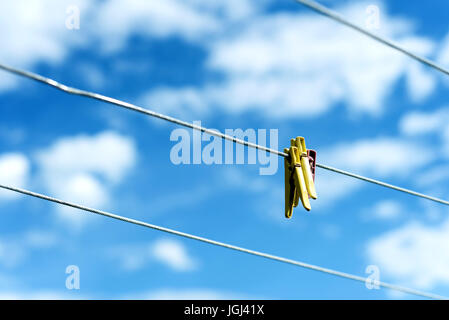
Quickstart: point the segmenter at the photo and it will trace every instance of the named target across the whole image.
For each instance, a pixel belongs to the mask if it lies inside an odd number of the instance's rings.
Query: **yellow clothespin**
[[[295,141],[297,147],[300,151],[301,157],[301,161],[302,169],[305,179],[308,195],[313,199],[317,199],[317,195],[313,178],[310,164],[306,147],[305,140],[303,137],[297,137]],[[293,138],[291,142],[293,143]]]
[[[291,139],[291,147],[283,151],[289,155],[289,156],[284,159],[285,175],[285,214],[286,218],[291,218],[293,210],[293,207],[297,206],[300,200],[307,211],[311,210],[311,204],[310,206],[309,196],[315,200],[317,196],[312,173],[305,144],[305,140],[302,136],[295,139]]]

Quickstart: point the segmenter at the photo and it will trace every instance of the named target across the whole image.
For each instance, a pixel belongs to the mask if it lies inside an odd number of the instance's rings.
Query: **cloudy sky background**
[[[279,149],[288,146],[290,137],[305,135],[308,146],[318,151],[319,162],[441,197],[449,199],[449,82],[448,78],[291,1],[249,0],[205,1],[201,0],[21,1],[0,2],[0,63],[31,70],[76,87],[93,90],[189,121],[200,120],[204,126],[220,129],[279,129]],[[259,165],[175,165],[170,162],[170,135],[176,126],[97,102],[74,96],[0,72],[0,183],[18,186],[193,234],[363,276],[369,264],[379,266],[381,280],[449,296],[449,211],[445,207],[318,169],[316,185],[319,197],[309,214],[298,207],[290,221],[284,218],[282,160],[276,175],[259,176]],[[361,284],[174,237],[0,190],[0,298],[265,298],[269,299],[350,298],[362,299],[413,298],[383,290],[369,290]],[[449,26],[447,22],[448,2],[435,0],[430,3],[413,0],[405,5],[396,1],[328,1],[323,2],[364,27],[369,16],[367,8],[375,4],[380,10],[379,33],[449,68]],[[70,265],[78,265],[81,273],[80,290],[65,289],[66,267]],[[80,10],[80,30],[65,27],[73,5]]]

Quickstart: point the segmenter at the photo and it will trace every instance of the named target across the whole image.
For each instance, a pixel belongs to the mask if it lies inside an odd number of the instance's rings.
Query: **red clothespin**
[[[312,177],[313,175],[313,181],[315,181],[316,163],[317,152],[314,150],[308,149],[307,152],[307,156],[308,156],[311,169]]]

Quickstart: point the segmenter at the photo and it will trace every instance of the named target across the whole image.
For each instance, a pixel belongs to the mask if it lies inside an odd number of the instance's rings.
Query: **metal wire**
[[[344,175],[364,181],[381,186],[405,193],[422,198],[439,203],[445,205],[449,205],[449,201],[444,200],[417,192],[390,184],[384,182],[369,178],[346,171],[321,164],[316,164],[316,166],[326,170],[330,171]]]
[[[0,188],[59,204],[65,206],[100,215],[125,222],[160,231],[182,237],[237,251],[296,266],[356,281],[366,283],[366,278],[359,276],[322,267],[265,253],[217,241],[187,233],[171,229],[129,218],[104,211],[91,208],[81,205],[69,202],[45,195],[23,189],[1,184]],[[448,298],[432,293],[428,293],[413,289],[384,282],[375,281],[371,284],[385,288],[406,293],[432,299],[445,300]]]
[[[262,146],[221,133],[217,131],[206,128],[172,117],[150,110],[116,99],[99,94],[67,86],[56,81],[31,72],[20,70],[6,65],[0,64],[0,68],[11,73],[31,79],[51,86],[70,94],[82,96],[98,100],[115,105],[150,116],[158,118],[176,124],[206,133],[250,147],[265,151],[286,157],[288,155],[282,152]]]
[[[172,117],[119,100],[96,93],[78,89],[60,83],[52,79],[30,72],[17,69],[6,65],[0,64],[0,68],[8,72],[37,81],[55,88],[70,94],[83,96],[98,100],[140,113],[149,116],[158,118],[164,120],[186,127],[213,135],[229,141],[274,154],[284,157],[289,157],[286,153],[273,149],[230,136],[217,131],[200,126]],[[449,201],[444,200],[413,191],[359,175],[318,163],[315,165],[326,170],[352,177],[361,180],[381,186],[419,197],[445,205],[449,205]]]
[[[415,60],[439,71],[449,76],[449,70],[443,67],[428,59],[413,53],[390,40],[383,37],[377,35],[349,21],[336,12],[314,1],[310,0],[294,0],[297,2],[304,5],[313,10],[355,30],[371,38],[408,56]]]
[[[225,248],[308,269],[340,277],[365,283],[366,278],[326,268],[265,253],[236,246],[202,237],[155,225],[103,211],[87,207],[30,191],[0,184],[0,188],[30,196],[73,208],[156,230]],[[24,71],[0,64],[0,68],[14,74],[32,79],[59,89],[67,93],[91,98],[112,104],[150,116],[164,120],[199,131],[250,147],[286,157],[286,153],[249,142],[209,129],[199,126],[159,113],[116,99],[99,94],[67,86],[56,81],[30,72]],[[400,46],[392,41],[372,33],[350,22],[337,13],[314,1],[308,0],[294,0],[304,5],[375,40],[380,42],[416,60],[449,76],[449,71],[426,58],[419,56]],[[321,164],[316,164],[320,168],[375,184],[446,205],[449,205],[449,201],[447,201],[393,185]],[[448,299],[442,296],[379,281],[374,283],[385,288],[432,299]]]

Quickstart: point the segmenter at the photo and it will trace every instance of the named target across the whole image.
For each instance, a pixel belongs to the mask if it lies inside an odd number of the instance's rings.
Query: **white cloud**
[[[2,239],[0,242],[0,264],[8,268],[14,268],[24,260],[26,255],[26,252],[22,245],[18,244],[19,243],[6,240]]]
[[[321,234],[326,238],[333,241],[338,239],[341,235],[341,229],[337,225],[331,224],[325,224],[321,226],[320,225],[319,231],[320,229]]]
[[[384,220],[388,220],[397,218],[401,214],[403,209],[400,203],[394,200],[383,200],[375,204],[375,205],[369,213],[370,213],[370,217],[372,217]]]
[[[261,176],[251,176],[245,173],[246,169],[234,167],[230,167],[228,168],[224,168],[220,173],[220,180],[218,183],[222,184],[227,187],[235,189],[240,189],[257,193],[264,193],[271,188],[270,182],[269,184],[266,178]],[[279,159],[275,159],[276,162]],[[280,169],[284,170],[282,167]]]
[[[439,50],[437,61],[443,65],[449,67],[449,32],[448,34],[444,40],[443,39],[442,44]]]
[[[2,40],[2,47],[7,49],[0,51],[0,62],[10,64],[24,68],[29,68],[35,63],[40,61],[55,62],[61,62],[66,55],[70,46],[80,41],[80,34],[69,30],[65,27],[66,9],[69,5],[76,5],[83,11],[87,9],[92,3],[91,1],[83,0],[42,1],[38,0],[18,0],[14,1],[0,1],[0,10],[3,14],[0,23],[0,36]],[[17,79],[2,72],[0,74],[0,89],[8,89],[13,87]]]
[[[29,247],[40,249],[38,248],[48,248],[53,246],[58,243],[58,238],[56,234],[50,232],[46,232],[41,230],[31,230],[27,232],[21,237],[23,239],[23,243]]]
[[[186,271],[191,270],[195,268],[195,262],[190,258],[185,248],[177,241],[165,239],[156,242],[153,247],[153,256],[161,262],[166,264],[175,270],[180,271]]]
[[[219,26],[214,16],[198,7],[193,6],[189,1],[179,1],[175,0],[155,1],[132,0],[125,2],[118,0],[103,2],[98,9],[98,16],[94,21],[100,37],[107,49],[114,49],[121,48],[125,43],[128,37],[133,34],[141,34],[156,37],[166,37],[172,35],[179,35],[191,39],[202,35],[209,34],[218,28]]]
[[[110,200],[109,193],[109,189],[107,185],[103,183],[92,175],[88,174],[73,174],[60,184],[59,181],[53,184],[52,188],[59,186],[59,190],[52,189],[55,194],[62,199],[96,208],[105,208]],[[73,208],[57,205],[57,211],[58,215],[63,221],[67,221],[74,230],[79,230],[91,215],[85,213]]]
[[[434,134],[442,140],[441,150],[443,155],[449,158],[449,107],[444,107],[432,112],[410,112],[403,117],[400,122],[400,128],[403,133],[407,135],[414,136],[428,134]]]
[[[123,136],[111,131],[106,131],[93,136],[81,135],[73,137],[62,138],[55,142],[51,147],[39,152],[38,156],[38,160],[43,169],[63,174],[86,172],[99,175],[113,182],[119,182],[126,173],[134,164],[136,160],[136,152],[134,143],[130,138]]]
[[[29,176],[30,165],[28,159],[24,155],[17,153],[8,153],[0,155],[0,183],[17,187],[25,187],[27,183]],[[20,196],[16,193],[4,190],[0,190],[0,200],[8,200],[16,198]]]
[[[4,34],[7,50],[0,54],[0,60],[28,68],[38,61],[61,62],[71,49],[81,45],[93,45],[101,50],[122,49],[132,35],[162,38],[176,36],[204,47],[210,54],[206,65],[210,70],[224,74],[224,81],[210,83],[204,87],[158,88],[144,95],[142,99],[159,108],[174,114],[189,111],[203,114],[207,112],[206,106],[218,106],[229,112],[239,113],[248,110],[260,110],[268,116],[284,117],[288,116],[309,117],[320,115],[341,102],[347,103],[349,109],[380,115],[383,111],[383,103],[401,77],[405,75],[412,101],[420,101],[433,92],[435,85],[435,76],[407,57],[314,13],[262,13],[268,0],[260,2],[245,0],[220,1],[180,0],[153,1],[133,0],[125,2],[117,0],[98,2],[82,0],[53,2],[20,0],[0,4],[0,11],[9,13],[0,23],[0,35]],[[377,3],[383,12],[380,32],[418,53],[426,55],[434,53],[434,44],[427,38],[414,36],[411,21],[390,16],[381,4]],[[359,24],[364,23],[368,2],[337,8],[339,12]],[[79,6],[81,14],[81,30],[72,31],[65,28],[66,8],[70,5]],[[100,73],[94,70],[88,73],[88,79],[97,87],[103,81]],[[1,72],[0,85],[4,89],[13,85],[14,79]]]
[[[420,173],[418,176],[417,182],[421,185],[429,187],[430,186],[438,185],[439,184],[442,186],[448,184],[444,184],[441,182],[448,180],[449,180],[449,165],[445,164],[445,165],[436,166],[428,169]]]
[[[16,286],[17,286],[18,282],[19,282],[15,275],[8,273],[1,272],[0,275],[0,287],[3,288],[12,288]]]
[[[411,112],[403,116],[400,122],[400,128],[401,132],[407,135],[419,135],[433,133],[437,133],[443,131],[444,127],[448,126],[449,118],[449,108],[442,108],[432,112]]]
[[[89,298],[77,295],[74,291],[70,292],[71,291],[67,291],[61,292],[63,291],[47,290],[28,290],[24,291],[16,290],[2,290],[0,293],[0,300],[64,300],[83,299],[87,299]]]
[[[97,89],[102,88],[106,84],[108,80],[105,76],[101,68],[92,63],[82,63],[74,67],[79,77],[83,79],[89,86],[89,88]]]
[[[320,158],[325,159],[326,163],[344,169],[349,169],[353,172],[365,174],[372,174],[377,176],[400,175],[406,174],[419,167],[429,163],[432,159],[429,147],[422,147],[417,153],[416,143],[396,138],[380,137],[381,138],[359,140],[354,142],[346,143],[342,143],[320,152]]]
[[[139,34],[151,37],[159,37],[180,36],[190,41],[206,40],[207,37],[222,33],[229,22],[246,19],[254,15],[263,9],[268,0],[256,2],[249,0],[208,1],[196,0],[171,0],[159,1],[131,0],[125,3],[118,0],[113,0],[101,3],[96,9],[97,14],[92,20],[97,30],[97,34],[102,37],[105,45],[110,46],[107,42],[114,42],[121,47],[129,36]]]
[[[192,93],[192,88],[160,88],[145,96],[151,101],[159,101],[159,105],[171,108],[176,105],[185,110],[187,104],[194,111],[200,112],[204,105],[221,107],[227,111],[237,113],[249,110],[261,110],[264,115],[282,117],[290,116],[310,117],[322,114],[340,102],[346,102],[350,109],[377,115],[383,113],[383,103],[403,74],[407,77],[409,91],[413,100],[418,101],[428,96],[435,89],[435,80],[432,74],[405,56],[316,14],[279,13],[258,16],[250,20],[247,25],[234,33],[219,37],[210,43],[210,54],[207,64],[210,70],[221,72],[225,75],[225,81],[207,85]],[[427,54],[433,52],[433,43],[426,38],[413,36],[411,24],[402,19],[390,17],[383,13],[382,29],[387,35],[398,40],[402,44],[416,53]],[[366,4],[358,4],[338,9],[344,15],[355,21],[359,21],[364,15]],[[186,89],[195,99],[186,99]]]
[[[186,249],[181,242],[175,240],[165,239],[160,239],[151,244],[141,245],[143,244],[125,245],[119,246],[109,251],[110,256],[120,262],[122,268],[129,271],[133,271],[142,269],[148,264],[152,262],[157,261],[167,266],[173,270],[179,272],[194,271],[197,267],[197,262],[188,253]]]
[[[447,271],[449,268],[449,219],[443,224],[431,227],[416,223],[410,223],[398,229],[389,232],[370,241],[367,247],[367,252],[371,263],[379,266],[382,275],[393,277],[401,281],[420,288],[426,289],[430,289],[438,285],[449,284],[449,274]]]
[[[173,212],[179,210],[185,210],[188,208],[193,208],[206,199],[213,193],[212,189],[206,186],[192,186],[191,188],[187,189],[183,187],[178,188],[152,199],[152,203],[151,210],[153,216],[160,214]]]
[[[317,190],[318,196],[318,200],[311,203],[314,211],[319,211],[323,209],[326,209],[330,206],[338,202],[338,200],[342,200],[349,196],[351,196],[359,189],[363,186],[358,180],[324,170],[317,170],[315,182]]]
[[[414,101],[424,100],[435,88],[435,79],[433,75],[407,57],[314,13],[287,13],[263,14],[267,0],[261,3],[247,0],[218,1],[180,0],[155,1],[131,0],[126,2],[115,0],[98,3],[84,0],[51,2],[20,0],[0,3],[0,11],[9,13],[0,23],[0,28],[7,50],[0,54],[0,60],[28,68],[38,61],[61,62],[70,50],[80,45],[94,44],[101,49],[122,49],[132,35],[140,34],[146,37],[160,37],[178,36],[205,47],[210,52],[207,65],[211,71],[224,73],[224,81],[212,83],[202,88],[159,88],[144,96],[154,105],[178,111],[189,108],[198,113],[207,112],[205,106],[218,106],[228,111],[237,113],[250,109],[262,110],[264,114],[281,117],[290,116],[310,117],[322,114],[340,102],[347,102],[350,109],[378,115],[383,111],[383,102],[401,76],[406,75],[410,94]],[[381,33],[396,40],[408,48],[420,54],[431,54],[434,50],[434,44],[427,38],[414,36],[411,21],[387,15],[386,9],[378,3],[382,10]],[[364,24],[366,3],[357,4],[336,9],[356,23]],[[69,30],[65,27],[66,9],[69,5],[79,6],[81,14],[81,30]],[[13,85],[14,79],[1,72],[0,84],[4,89]],[[95,86],[102,82],[102,75],[93,69],[88,78]]]
[[[195,115],[198,114],[204,114],[208,112],[208,106],[202,94],[193,87],[187,87],[176,90],[176,94],[173,94],[173,89],[166,87],[160,87],[155,91],[146,93],[139,99],[143,105],[148,106],[153,110],[177,115],[184,118],[190,117],[191,114]]]
[[[407,72],[407,82],[409,90],[409,94],[414,102],[420,102],[428,96],[435,90],[437,83],[436,79],[433,74],[430,73],[425,70],[425,67],[417,63],[411,65]]]
[[[28,256],[32,250],[41,250],[50,248],[57,244],[58,238],[56,234],[39,230],[31,230],[21,234],[5,237],[0,240],[0,264],[12,269],[22,263]]]
[[[59,195],[64,199],[70,199],[73,201],[80,203],[87,203],[94,206],[100,206],[105,204],[108,199],[108,195],[105,189],[98,180],[91,176],[86,174],[82,174],[78,175],[74,175],[64,182],[64,188],[60,190]]]
[[[117,0],[105,1],[71,0],[47,1],[41,0],[0,1],[0,12],[5,13],[0,22],[0,35],[3,47],[8,49],[0,51],[0,62],[28,69],[38,62],[61,63],[71,50],[89,45],[101,50],[122,49],[130,37],[138,34],[148,37],[162,37],[177,36],[190,41],[202,39],[221,31],[227,21],[245,18],[255,13],[261,5],[248,0],[238,0],[214,2],[191,0],[167,0],[163,1],[131,0],[125,2]],[[66,26],[66,20],[71,17],[67,9],[72,6],[79,8],[80,14],[80,30],[69,30]],[[1,71],[0,76],[0,90],[13,89],[18,79]],[[89,72],[90,80],[97,83],[99,79],[98,74]]]
[[[142,293],[133,295],[126,299],[133,299],[156,300],[239,300],[244,299],[246,300],[251,299],[246,295],[231,293],[215,290],[198,288],[184,289],[175,288],[171,289],[162,289],[151,291],[146,293]]]
[[[93,136],[81,135],[73,137],[61,138],[48,148],[39,151],[36,158],[39,165],[39,175],[45,185],[52,194],[65,200],[75,202],[94,207],[103,207],[107,205],[110,199],[109,192],[110,188],[120,183],[125,175],[135,164],[137,154],[133,140],[128,137],[122,136],[114,132],[106,131]],[[84,222],[87,216],[67,207],[57,206],[60,216],[79,226]]]

